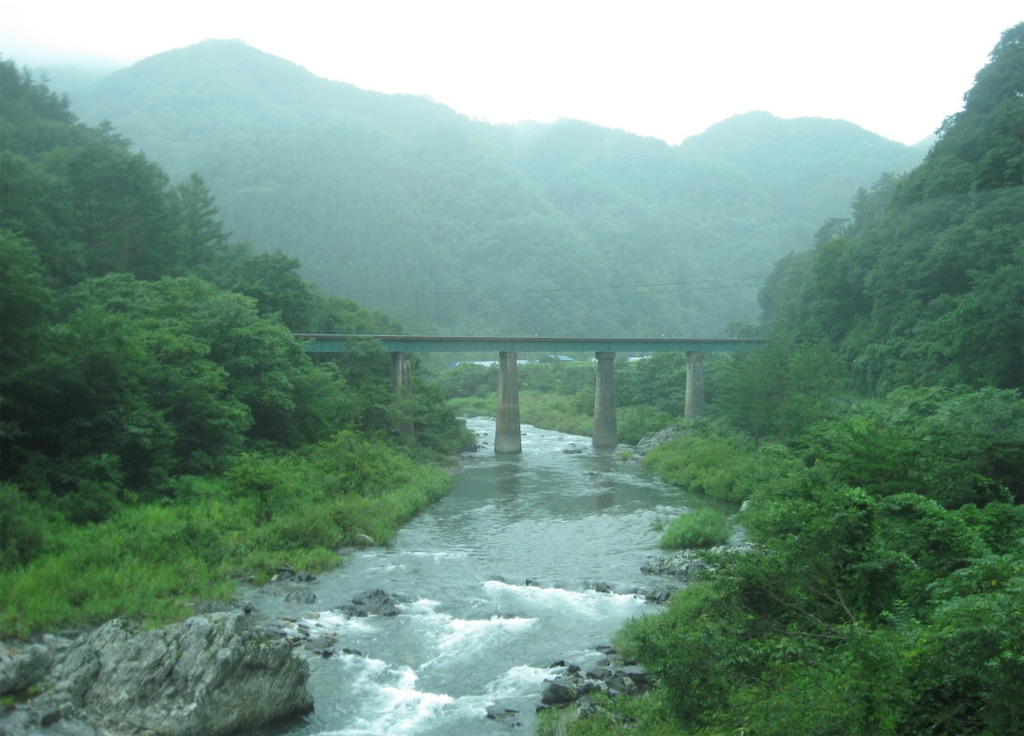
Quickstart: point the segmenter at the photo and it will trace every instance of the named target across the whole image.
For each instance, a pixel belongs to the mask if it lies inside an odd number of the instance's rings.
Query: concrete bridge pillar
[[[411,417],[401,414],[405,409],[401,405],[402,397],[410,396],[412,392],[411,371],[412,354],[408,352],[392,352],[392,389],[398,403],[401,416],[394,430],[401,434],[414,437],[415,432],[414,423]]]
[[[694,419],[703,415],[705,403],[703,362],[704,354],[700,352],[687,352],[687,372],[684,411],[684,419]]]
[[[597,361],[594,418],[592,445],[596,448],[616,447],[618,441],[615,402],[614,367],[615,352],[598,351],[595,355]]]
[[[517,371],[517,352],[503,351],[499,353],[499,376],[497,418],[494,445],[494,453],[522,453],[519,397]]]

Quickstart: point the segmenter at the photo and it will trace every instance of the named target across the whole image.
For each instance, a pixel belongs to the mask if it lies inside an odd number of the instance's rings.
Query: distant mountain
[[[925,154],[838,120],[780,120],[762,112],[733,118],[678,146],[574,121],[494,126],[469,119],[425,98],[375,93],[319,78],[298,66],[235,41],[208,41],[191,47],[163,53],[110,75],[72,99],[74,112],[90,124],[106,119],[179,180],[197,170],[216,197],[227,229],[261,249],[278,249],[303,261],[305,275],[328,293],[352,298],[366,306],[390,311],[415,328],[460,333],[660,334],[683,336],[721,334],[729,321],[757,318],[756,288],[781,255],[811,247],[813,234],[827,218],[848,216],[852,196],[887,171],[907,171]]]
[[[751,178],[794,223],[816,222],[819,226],[826,217],[847,216],[851,196],[861,187],[868,188],[883,171],[903,172],[911,169],[921,162],[926,151],[886,139],[846,121],[818,118],[780,119],[766,112],[752,112],[730,118],[711,127],[701,135],[686,140],[679,146],[683,153],[734,165]]]
[[[75,113],[85,122],[95,124],[107,119],[176,177],[185,176],[195,170],[196,148],[213,141],[245,135],[293,132],[352,121],[402,132],[458,117],[454,111],[426,99],[410,95],[387,95],[365,91],[351,85],[317,77],[298,65],[260,51],[238,40],[209,40],[190,47],[161,53],[107,76],[72,100]]]

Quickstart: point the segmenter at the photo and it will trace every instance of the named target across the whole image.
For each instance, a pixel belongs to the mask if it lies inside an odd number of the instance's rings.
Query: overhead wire
[[[747,276],[672,282],[579,288],[526,289],[501,291],[489,290],[483,291],[461,290],[429,291],[387,290],[346,290],[345,294],[356,295],[452,296],[515,295],[557,293],[607,293],[611,291],[625,291],[641,289],[660,289],[656,291],[633,291],[637,294],[654,294],[667,293],[681,286],[689,286],[691,291],[759,286],[767,276],[761,276]]]

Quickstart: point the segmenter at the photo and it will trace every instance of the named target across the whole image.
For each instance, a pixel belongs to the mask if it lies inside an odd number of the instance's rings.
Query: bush
[[[22,522],[31,504],[11,485],[0,486],[0,527],[4,566],[0,571],[0,637],[25,637],[47,630],[94,625],[119,615],[158,624],[184,617],[196,601],[229,600],[236,579],[264,582],[284,566],[316,572],[338,563],[337,547],[358,542],[363,534],[382,544],[393,536],[400,525],[447,492],[452,479],[443,470],[419,465],[402,452],[345,431],[305,452],[270,456],[254,453],[242,455],[225,479],[178,478],[173,485],[175,500],[124,507],[109,520],[84,526],[62,523],[46,533]]]
[[[580,409],[574,397],[552,394],[541,394],[529,392],[520,394],[520,404],[521,420],[525,423],[538,427],[583,436],[591,436],[593,428],[593,396],[591,395],[589,406],[585,411]]]
[[[673,425],[678,420],[667,413],[649,406],[628,406],[618,410],[617,415],[618,432],[620,441],[627,444],[636,445],[645,436]]]
[[[42,511],[19,490],[17,486],[7,483],[0,483],[0,570],[14,569],[26,564],[42,553],[44,542]]]
[[[737,481],[750,458],[754,456],[754,445],[747,439],[735,434],[714,434],[706,436],[684,435],[654,449],[645,456],[644,465],[668,483],[701,492],[720,500],[739,502],[747,498],[747,487],[737,485]]]
[[[705,508],[690,511],[673,520],[666,529],[659,543],[661,547],[667,549],[706,548],[726,544],[731,534],[731,527],[726,515],[712,509]]]

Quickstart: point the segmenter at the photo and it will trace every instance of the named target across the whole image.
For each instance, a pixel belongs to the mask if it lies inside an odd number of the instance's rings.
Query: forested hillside
[[[166,174],[109,127],[89,128],[75,119],[64,100],[7,60],[0,63],[0,585],[0,637],[49,627],[95,623],[117,614],[160,619],[181,614],[191,599],[223,596],[226,585],[244,572],[259,577],[290,561],[338,562],[334,548],[363,534],[384,540],[399,522],[446,488],[446,475],[413,462],[464,447],[465,427],[444,407],[439,391],[421,383],[415,396],[399,402],[391,396],[391,358],[377,347],[314,363],[291,334],[295,331],[397,332],[401,326],[343,299],[324,296],[299,277],[299,262],[278,253],[257,253],[224,233],[213,198],[196,174],[172,187]],[[394,425],[411,420],[421,429],[417,442],[391,433]]]
[[[948,117],[924,163],[902,179],[885,177],[855,199],[852,219],[830,221],[820,230],[816,249],[780,261],[760,297],[765,314],[776,325],[807,339],[823,337],[835,343],[843,357],[853,366],[859,385],[880,394],[897,387],[965,383],[975,386],[1024,387],[1024,243],[1024,110],[1022,74],[1024,47],[1019,28],[1005,36],[965,99],[964,111]]]
[[[853,193],[886,171],[904,172],[919,161],[922,153],[837,120],[781,121],[763,113],[725,122],[679,147],[578,122],[495,126],[468,119],[424,98],[373,93],[315,77],[299,67],[236,42],[210,41],[151,57],[76,94],[73,106],[90,123],[107,119],[176,178],[198,170],[219,202],[226,228],[261,250],[277,250],[302,261],[305,275],[322,290],[401,317],[412,329],[460,334],[636,334],[682,336],[722,334],[730,321],[756,319],[756,290],[780,255],[810,247],[814,231],[828,217],[846,217]]]
[[[634,618],[618,636],[619,656],[641,662],[656,683],[651,693],[552,718],[540,733],[592,736],[599,734],[1024,734],[1024,235],[1024,23],[1006,31],[966,97],[963,111],[947,119],[926,161],[904,177],[885,177],[853,199],[853,218],[824,222],[814,250],[782,259],[761,295],[766,342],[763,350],[707,361],[708,415],[645,456],[645,465],[668,481],[744,505],[735,518],[749,544],[682,556],[687,583],[661,614]],[[699,526],[689,512],[667,526],[662,545],[697,547]]]

